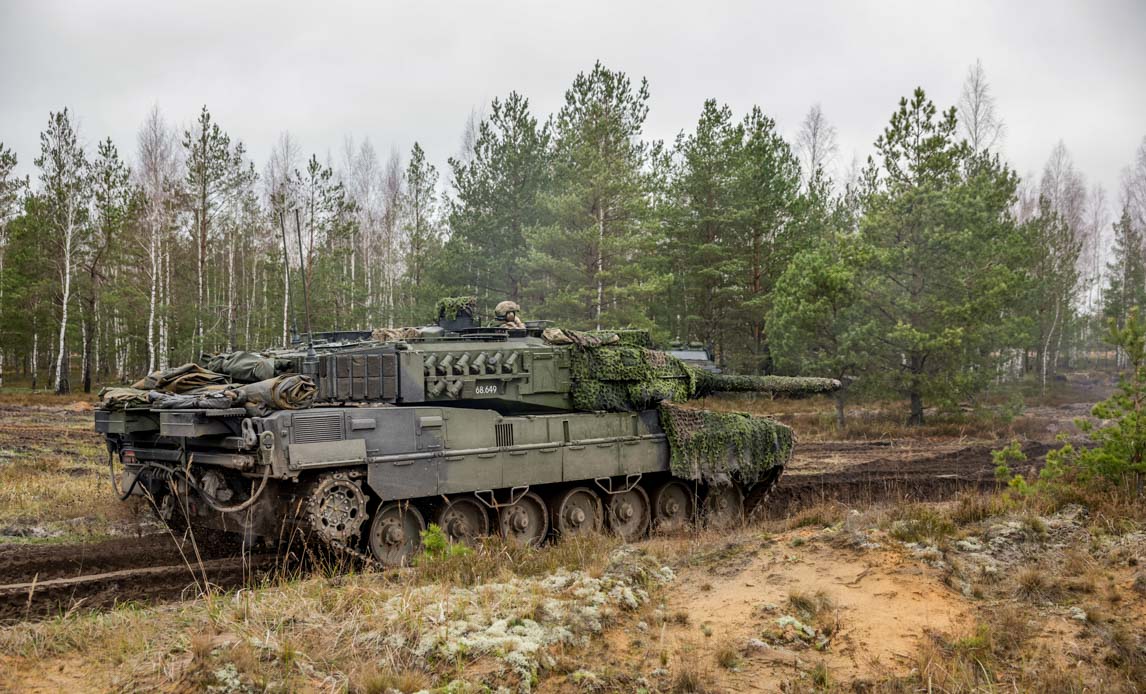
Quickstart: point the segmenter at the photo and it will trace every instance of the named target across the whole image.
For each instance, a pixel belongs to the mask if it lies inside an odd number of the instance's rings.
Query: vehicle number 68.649
[[[498,390],[498,386],[495,384],[486,384],[484,385],[480,384],[475,386],[475,394],[482,395],[497,394]]]

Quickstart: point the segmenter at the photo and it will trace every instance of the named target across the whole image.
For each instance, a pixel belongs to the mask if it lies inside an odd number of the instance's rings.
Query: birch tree
[[[980,59],[969,69],[963,85],[957,109],[960,126],[964,136],[974,151],[993,148],[1000,143],[1005,133],[1005,123],[997,112],[995,99]]]
[[[60,319],[57,343],[54,390],[59,394],[70,392],[67,332],[72,291],[74,257],[82,242],[88,217],[88,206],[91,194],[87,159],[71,121],[67,108],[60,112],[50,113],[48,129],[40,134],[41,152],[35,163],[40,170],[40,194],[44,200],[49,229],[55,247],[60,285]]]
[[[838,150],[836,128],[829,123],[818,103],[812,106],[802,122],[796,141],[796,149],[799,154],[803,182],[807,184],[814,178],[827,176]]]
[[[137,135],[137,167],[135,171],[136,183],[141,193],[141,220],[145,228],[148,288],[148,312],[146,333],[147,351],[147,373],[167,366],[166,353],[169,327],[164,290],[164,254],[172,244],[171,231],[174,225],[179,191],[179,164],[174,133],[168,126],[158,108],[153,106]]]
[[[285,233],[285,217],[288,210],[293,209],[297,198],[296,181],[293,175],[301,151],[288,132],[282,132],[279,136],[264,170],[263,182],[265,199],[272,225],[280,236],[281,244],[277,243],[273,245],[281,248],[282,304],[282,345],[289,345],[292,313],[291,276],[290,235]]]

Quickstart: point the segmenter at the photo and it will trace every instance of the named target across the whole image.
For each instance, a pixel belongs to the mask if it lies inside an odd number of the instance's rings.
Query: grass
[[[529,678],[552,662],[553,648],[566,652],[647,601],[661,584],[650,577],[661,564],[630,549],[610,556],[604,539],[591,550],[589,544],[564,542],[535,550],[529,559],[508,562],[473,587],[428,575],[425,567],[384,574],[355,574],[277,582],[236,593],[211,593],[197,600],[149,608],[125,607],[0,628],[0,652],[11,655],[9,672],[37,673],[62,661],[85,661],[85,687],[97,689],[202,689],[236,683],[256,689],[373,691],[437,688],[460,676],[475,678],[475,683],[511,683]],[[0,691],[20,688],[20,680],[6,680],[0,675]],[[567,568],[573,560],[583,562],[585,567]]]
[[[888,517],[890,524],[889,534],[900,541],[910,543],[924,543],[940,545],[956,533],[955,523],[938,509],[922,504],[909,504],[896,507]]]
[[[975,402],[939,410],[928,415],[923,426],[906,425],[907,400],[856,398],[848,402],[846,428],[842,432],[837,429],[834,400],[826,395],[800,400],[773,399],[765,395],[749,394],[728,394],[703,399],[698,406],[721,411],[742,411],[773,418],[795,428],[803,441],[917,439],[943,438],[974,439],[1046,438],[1048,421],[1022,412],[1023,408],[1039,406],[1053,407],[1066,403],[1097,401],[1107,396],[1109,389],[1071,383],[1055,383],[1045,391],[1030,382],[995,388],[979,395]]]
[[[839,612],[835,601],[824,591],[810,593],[794,590],[788,594],[787,604],[790,611],[801,621],[815,628],[818,633],[827,637],[834,635],[839,629]]]

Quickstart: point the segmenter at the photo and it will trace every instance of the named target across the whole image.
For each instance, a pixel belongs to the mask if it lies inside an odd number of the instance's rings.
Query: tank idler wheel
[[[652,498],[653,522],[655,528],[659,531],[675,531],[684,528],[692,521],[696,508],[696,501],[694,493],[688,484],[678,480],[670,480],[659,486],[655,491]]]
[[[742,523],[744,519],[744,507],[743,496],[738,487],[730,484],[711,486],[705,496],[704,505],[704,520],[707,528],[725,529]]]
[[[639,486],[634,486],[631,490],[610,495],[607,502],[607,517],[610,530],[619,536],[626,542],[631,542],[641,539],[647,534],[650,524],[650,502],[647,494],[644,489]]]
[[[421,533],[425,528],[425,523],[422,515],[417,508],[407,501],[383,503],[371,523],[369,539],[369,547],[375,558],[385,566],[400,566],[409,564],[421,545]]]
[[[537,546],[543,542],[548,532],[548,512],[545,502],[534,492],[527,492],[516,503],[499,508],[498,513],[499,530],[504,538],[514,541],[524,546]]]
[[[559,494],[554,505],[552,522],[555,532],[563,537],[583,535],[601,532],[604,518],[601,500],[594,491],[586,487],[574,487]]]
[[[451,542],[470,544],[474,544],[479,537],[488,535],[490,528],[489,516],[485,508],[476,498],[468,497],[451,498],[446,505],[441,508],[436,517],[436,522]]]

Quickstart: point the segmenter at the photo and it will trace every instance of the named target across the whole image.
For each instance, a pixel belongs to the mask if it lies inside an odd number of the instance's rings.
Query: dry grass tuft
[[[838,608],[834,600],[824,591],[818,591],[812,594],[794,590],[787,597],[787,603],[794,616],[804,623],[812,626],[821,634],[830,637],[838,631],[840,625]]]
[[[686,645],[677,651],[669,691],[673,694],[714,694],[720,690],[716,686],[712,673],[707,669],[703,667],[698,657],[699,649]]]
[[[889,534],[896,539],[908,543],[926,543],[940,545],[956,533],[956,527],[952,520],[930,506],[919,504],[909,504],[895,508],[889,516],[890,526]]]
[[[720,667],[730,670],[734,670],[738,668],[742,659],[742,655],[740,649],[730,641],[727,640],[720,643],[715,650],[714,656],[717,663]]]

